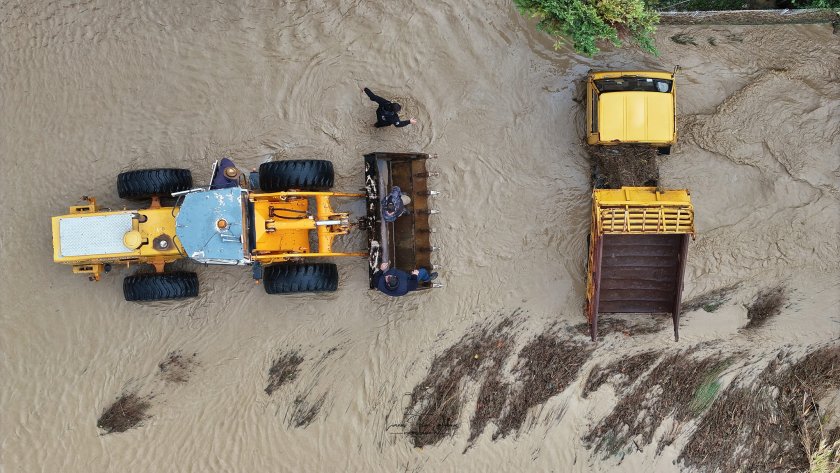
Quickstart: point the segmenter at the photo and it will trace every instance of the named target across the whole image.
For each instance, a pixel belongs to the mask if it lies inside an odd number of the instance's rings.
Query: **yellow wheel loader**
[[[126,277],[122,286],[127,301],[163,300],[197,296],[198,280],[196,273],[183,271],[167,272],[164,266],[179,259],[188,259],[201,264],[248,265],[269,294],[335,291],[339,282],[336,264],[324,262],[327,258],[351,256],[369,257],[372,267],[379,262],[391,261],[393,267],[410,271],[418,264],[428,264],[428,216],[425,161],[427,154],[377,153],[366,159],[366,165],[381,163],[375,183],[369,179],[364,193],[331,192],[334,181],[332,162],[320,160],[288,160],[263,163],[257,172],[245,173],[226,157],[214,165],[212,183],[205,187],[193,187],[190,171],[183,169],[146,169],[121,173],[116,180],[120,198],[149,201],[148,207],[135,210],[112,210],[99,208],[94,198],[85,197],[86,204],[71,207],[68,214],[52,218],[54,262],[72,265],[73,272],[87,275],[91,281],[97,281],[115,265],[151,265],[153,270]],[[415,198],[409,218],[403,218],[399,225],[381,223],[379,201],[392,182],[400,181],[408,194]],[[365,227],[369,233],[369,249],[363,252],[342,252],[333,249],[334,239],[350,232],[355,227]],[[335,211],[332,198],[365,198],[368,214],[351,223],[349,213]],[[390,167],[400,168],[403,162],[411,163],[412,174],[391,177]],[[174,199],[173,205],[162,205],[161,199]],[[389,254],[383,254],[382,247],[393,248]]]

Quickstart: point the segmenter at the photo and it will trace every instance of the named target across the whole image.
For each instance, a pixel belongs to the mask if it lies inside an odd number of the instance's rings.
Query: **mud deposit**
[[[7,269],[0,274],[0,470],[13,472],[198,471],[426,471],[670,471],[704,463],[683,450],[725,391],[757,378],[782,349],[790,353],[790,364],[840,338],[840,44],[830,25],[753,27],[662,27],[656,40],[662,56],[607,49],[594,60],[559,51],[506,1],[404,2],[325,0],[298,2],[43,1],[0,4],[0,160],[5,171],[0,176],[0,258]],[[199,297],[166,303],[123,302],[122,279],[143,268],[116,267],[96,284],[52,262],[50,219],[87,194],[114,210],[137,205],[118,198],[114,182],[120,171],[152,167],[189,167],[197,185],[208,181],[213,160],[227,155],[246,170],[272,159],[319,158],[335,162],[337,191],[363,187],[363,153],[402,150],[432,153],[433,189],[440,191],[433,222],[442,289],[395,300],[368,290],[366,262],[339,259],[340,286],[334,294],[269,297],[243,267],[174,266],[199,273]],[[691,189],[698,233],[689,249],[684,300],[738,286],[705,305],[686,307],[676,344],[667,319],[625,317],[594,345],[574,327],[582,323],[591,183],[590,159],[582,143],[583,111],[576,99],[588,69],[670,69],[682,66],[677,80],[679,141],[669,156],[656,157],[662,187]],[[415,407],[437,406],[444,435],[416,440],[401,427],[413,393],[452,346],[481,327],[497,327],[517,309],[508,342],[465,354],[449,392]],[[139,399],[154,395],[143,421],[124,432],[103,435],[97,421],[119,395],[134,392]],[[583,398],[589,371],[644,352],[662,352],[633,384],[617,372]],[[374,129],[373,104],[362,93],[363,85],[399,102],[419,124],[399,129]],[[749,308],[760,291],[784,285],[788,301],[762,325],[746,330]],[[303,360],[295,377],[267,395],[269,371],[278,356],[295,351]],[[159,365],[174,351],[199,354],[182,381],[167,381]],[[614,421],[621,451],[594,450],[606,434],[584,441],[589,432]],[[664,380],[685,370],[696,374],[680,397],[652,377],[654,371]],[[734,362],[714,379],[703,378],[718,365],[702,358],[711,354]],[[354,251],[366,247],[365,235],[357,232],[337,245]],[[360,215],[365,205],[347,200],[339,208]],[[826,395],[819,409],[836,409],[837,398]],[[802,443],[789,430],[783,431],[791,449]],[[790,454],[786,464],[799,469],[803,457]],[[638,424],[641,405],[655,417]],[[669,39],[681,33],[694,41],[680,44]],[[537,341],[541,344],[533,356],[524,348]],[[623,398],[649,396],[633,406]]]

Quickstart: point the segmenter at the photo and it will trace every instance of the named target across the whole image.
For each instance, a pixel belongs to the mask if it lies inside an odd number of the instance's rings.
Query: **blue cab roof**
[[[215,264],[246,264],[250,261],[245,254],[243,236],[245,224],[244,220],[244,201],[247,197],[247,191],[239,187],[209,190],[186,194],[176,219],[176,233],[186,252],[186,256],[200,263]]]

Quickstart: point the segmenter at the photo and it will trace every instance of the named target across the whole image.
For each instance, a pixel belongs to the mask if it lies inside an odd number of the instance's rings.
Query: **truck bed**
[[[624,188],[617,190],[596,190],[594,196],[592,232],[590,236],[589,267],[587,291],[587,312],[592,340],[597,340],[598,315],[612,313],[657,314],[670,314],[674,324],[675,340],[679,338],[679,316],[688,244],[694,233],[693,222],[693,211],[687,191],[658,191],[654,188]]]

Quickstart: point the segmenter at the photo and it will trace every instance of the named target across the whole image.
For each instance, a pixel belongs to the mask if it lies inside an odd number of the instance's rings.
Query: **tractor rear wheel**
[[[337,266],[331,263],[309,263],[301,264],[284,263],[267,266],[264,271],[263,282],[265,290],[268,294],[279,294],[309,292],[329,292],[337,290],[339,276]]]
[[[192,187],[192,178],[189,170],[172,168],[160,168],[158,169],[147,169],[124,172],[119,174],[117,180],[118,193],[121,198],[130,199],[147,199],[153,196],[169,197],[171,193],[188,190]]]
[[[144,273],[126,277],[123,284],[124,297],[126,301],[146,301],[178,299],[197,296],[199,285],[196,273],[190,272],[171,272],[167,273]]]
[[[305,191],[318,191],[330,189],[334,184],[334,170],[332,162],[324,160],[286,160],[263,163],[259,168],[259,185],[261,190],[265,192],[279,192],[293,189]]]

